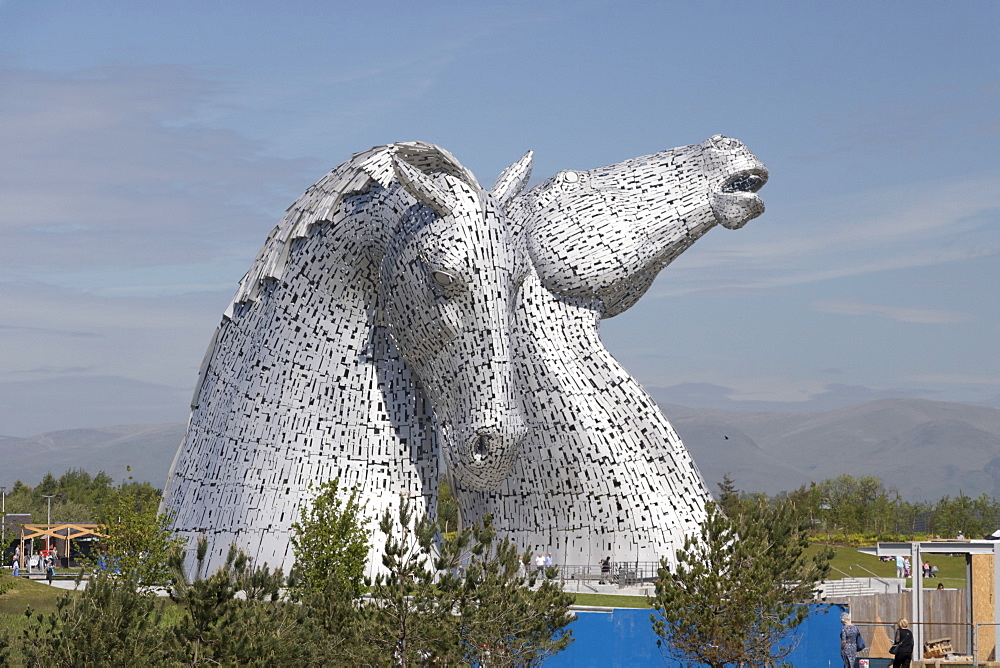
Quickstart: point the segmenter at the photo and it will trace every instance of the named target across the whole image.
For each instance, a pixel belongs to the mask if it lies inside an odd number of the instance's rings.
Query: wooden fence
[[[909,619],[912,629],[911,610],[911,592],[902,592],[827,599],[827,603],[841,603],[850,605],[852,622],[859,627],[870,650],[869,657],[890,657],[888,650],[891,644],[896,622],[901,618]],[[951,639],[952,651],[957,654],[972,654],[970,637],[972,632],[967,610],[967,600],[968,592],[964,589],[949,590],[925,590],[924,595],[924,607],[921,625],[924,642],[946,637]]]

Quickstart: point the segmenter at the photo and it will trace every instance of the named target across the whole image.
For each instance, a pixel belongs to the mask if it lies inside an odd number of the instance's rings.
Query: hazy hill
[[[69,469],[82,468],[94,475],[102,470],[117,481],[125,480],[130,474],[138,481],[147,481],[161,489],[174,456],[183,437],[186,425],[182,423],[149,425],[129,425],[56,431],[25,438],[0,436],[0,452],[2,456],[0,467],[0,483],[9,487],[18,479],[29,485],[36,485],[49,470],[57,477]]]
[[[973,497],[986,492],[1000,499],[1000,409],[913,399],[889,399],[818,413],[760,413],[691,408],[664,404],[662,408],[686,444],[713,492],[728,471],[742,490],[774,493],[846,473],[856,476],[877,475],[911,500],[934,500],[963,491]],[[134,425],[58,431],[27,438],[0,437],[0,484],[10,485],[17,479],[35,485],[48,470],[58,475],[68,469],[80,467],[95,474],[102,469],[117,480],[125,478],[128,464],[134,477],[162,488],[171,462],[184,433],[184,423],[150,425]]]
[[[743,489],[772,493],[797,487],[804,481],[817,481],[847,473],[855,476],[876,475],[912,500],[933,500],[962,491],[971,496],[987,493],[1000,498],[1000,409],[914,399],[885,399],[827,412],[802,414],[741,412],[693,409],[670,405],[661,407],[685,442],[712,489],[727,471]]]

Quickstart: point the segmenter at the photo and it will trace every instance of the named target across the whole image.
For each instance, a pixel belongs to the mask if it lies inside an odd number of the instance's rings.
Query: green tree
[[[170,557],[174,583],[169,592],[175,605],[165,606],[163,600],[150,594],[138,580],[125,574],[97,574],[80,595],[67,594],[59,599],[56,613],[30,616],[23,641],[15,645],[0,634],[0,659],[7,665],[50,666],[267,666],[346,665],[342,662],[328,662],[312,643],[317,622],[308,618],[306,607],[280,600],[284,579],[280,571],[256,567],[246,555],[232,547],[224,565],[209,577],[201,579],[208,541],[202,541],[197,548],[199,577],[190,583],[184,577],[183,555],[177,551]]]
[[[1000,503],[988,495],[984,494],[974,499],[961,492],[955,497],[945,496],[935,504],[932,516],[932,531],[946,537],[954,537],[960,533],[968,538],[980,538],[1000,528]]]
[[[416,513],[409,499],[401,498],[396,514],[387,509],[380,520],[380,529],[386,538],[382,561],[384,572],[377,575],[370,589],[371,602],[359,607],[359,614],[375,655],[372,659],[376,664],[393,664],[403,668],[435,662],[445,662],[458,654],[457,639],[451,631],[452,611],[449,605],[441,605],[439,591],[434,585],[435,574],[431,568],[434,555],[437,527],[428,517]]]
[[[436,663],[448,665],[535,666],[572,643],[569,606],[573,600],[551,579],[537,585],[534,568],[529,570],[530,554],[520,555],[512,541],[498,538],[489,516],[482,523],[444,536],[439,542],[439,526],[414,511],[410,502],[402,498],[396,515],[386,511],[379,526],[387,537],[383,560],[384,571],[370,589],[370,603],[360,606],[364,636],[370,638],[378,653],[369,659],[377,663],[390,662],[403,666]]]
[[[339,490],[339,478],[319,486],[311,503],[303,508],[300,520],[292,524],[291,542],[296,556],[292,589],[298,598],[308,593],[322,593],[332,588],[350,598],[358,597],[363,592],[365,567],[369,548],[369,537],[366,529],[367,521],[359,504],[357,491],[353,490],[345,501]]]
[[[790,653],[794,647],[788,641],[794,630],[808,615],[808,608],[800,603],[811,599],[814,589],[828,574],[832,551],[824,550],[811,559],[807,554],[807,525],[794,505],[786,501],[774,504],[758,498],[740,503],[727,518],[713,502],[709,504],[707,517],[698,535],[689,536],[676,556],[677,563],[672,573],[664,559],[653,603],[657,613],[650,615],[654,630],[665,644],[687,660],[720,667],[728,664],[771,665]]]
[[[449,533],[442,544],[438,525],[401,499],[399,508],[383,516],[380,526],[386,538],[382,569],[365,597],[354,595],[342,578],[327,578],[324,589],[305,589],[294,603],[280,596],[287,584],[281,572],[258,566],[233,546],[222,568],[204,577],[208,540],[199,540],[194,578],[185,577],[184,556],[178,549],[169,552],[170,592],[174,605],[164,607],[149,591],[148,559],[137,563],[126,557],[119,562],[121,572],[96,574],[81,597],[65,597],[56,614],[32,617],[27,644],[13,645],[0,633],[0,657],[14,665],[253,665],[451,665],[532,666],[571,643],[568,630],[570,598],[552,580],[536,584],[534,570],[526,568],[531,555],[519,556],[512,542],[498,539],[489,517],[484,524]],[[124,540],[152,526],[136,518],[149,511],[127,485],[107,507],[116,518],[110,538],[114,555],[148,554],[149,542]],[[335,505],[335,485],[331,497],[317,503]],[[326,517],[334,526],[344,513]],[[348,500],[339,511],[357,505]],[[154,535],[166,528],[152,525]],[[308,528],[319,533],[320,522]]]
[[[28,610],[29,623],[22,642],[23,657],[0,656],[13,665],[20,663],[31,666],[131,666],[164,665],[171,652],[171,643],[162,621],[162,607],[154,597],[139,594],[136,582],[127,578],[98,575],[90,579],[85,590],[78,595],[68,593],[58,598],[56,612],[34,615]]]
[[[102,550],[106,552],[102,557],[105,567],[116,571],[145,589],[164,586],[170,583],[171,573],[169,562],[171,554],[180,549],[183,541],[171,532],[169,515],[157,512],[157,507],[150,505],[139,489],[129,485],[122,485],[115,496],[104,505],[101,521],[104,537],[101,541]]]
[[[722,482],[718,483],[719,491],[718,504],[724,513],[728,513],[736,508],[740,501],[740,493],[731,475],[728,472],[724,474]]]
[[[922,532],[931,531],[931,527],[927,526],[924,520],[931,515],[933,506],[927,502],[910,502],[900,501],[896,511],[896,528],[899,533],[909,534],[916,533],[918,530]]]
[[[350,599],[333,589],[318,593],[307,593],[301,600],[300,606],[304,612],[304,622],[302,626],[302,642],[311,649],[312,665],[333,666],[362,665],[380,665],[388,662],[378,660],[378,652],[373,649],[363,608],[367,605],[364,599]]]
[[[51,472],[47,472],[38,486],[34,490],[36,494],[52,495],[58,493],[58,482]]]
[[[137,503],[156,508],[160,500],[160,491],[145,482],[139,483],[129,479],[120,486],[115,487],[111,478],[102,471],[92,478],[84,469],[70,469],[57,479],[51,472],[46,474],[38,485],[33,488],[18,480],[7,495],[7,512],[31,514],[33,523],[45,523],[49,515],[49,503],[42,495],[56,495],[51,500],[51,517],[54,522],[92,522],[106,515],[105,506],[116,503],[116,498],[123,489],[132,490]]]
[[[886,487],[878,476],[866,476],[858,478],[850,475],[843,475],[836,478],[822,481],[810,490],[810,498],[814,507],[811,511],[816,512],[826,521],[847,533],[863,533],[874,534],[878,537],[896,528],[901,504],[901,499],[898,490]]]
[[[234,546],[230,548],[225,564],[209,577],[201,578],[208,545],[206,540],[200,540],[196,552],[196,578],[190,582],[185,578],[183,556],[178,551],[171,556],[173,579],[170,595],[183,614],[179,622],[172,627],[174,661],[185,666],[239,665],[244,666],[296,666],[310,663],[313,648],[306,642],[304,633],[308,623],[302,606],[282,601],[280,593],[285,581],[281,571],[255,565],[249,557]]]
[[[442,533],[448,534],[457,530],[459,525],[459,509],[458,504],[451,491],[451,487],[446,477],[442,476],[439,486],[437,504],[437,520]]]
[[[444,541],[436,566],[442,574],[438,583],[442,606],[458,614],[458,618],[450,619],[462,664],[497,667],[540,665],[545,659],[565,649],[572,641],[572,632],[566,628],[572,620],[569,607],[573,600],[554,580],[547,579],[536,587],[536,571],[530,567],[531,553],[518,554],[516,545],[508,539],[499,539],[487,514],[482,525],[471,527]]]

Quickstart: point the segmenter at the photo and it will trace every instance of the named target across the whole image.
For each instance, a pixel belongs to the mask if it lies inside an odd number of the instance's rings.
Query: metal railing
[[[849,569],[852,570],[856,567],[865,572],[869,574],[870,578],[876,579],[883,583],[887,588],[893,585],[889,581],[861,565],[856,563],[849,565]],[[838,569],[834,569],[842,573],[844,572]]]
[[[642,562],[611,562],[610,567],[604,568],[600,565],[592,565],[568,564],[558,565],[559,572],[557,578],[566,582],[595,582],[599,584],[613,584],[621,587],[640,586],[644,584],[654,583],[657,579],[660,564],[654,561]]]

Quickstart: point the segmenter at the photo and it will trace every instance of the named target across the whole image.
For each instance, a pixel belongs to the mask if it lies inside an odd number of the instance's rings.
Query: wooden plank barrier
[[[859,626],[870,648],[869,657],[892,657],[887,653],[894,634],[895,625],[901,617],[910,621],[911,592],[877,594],[839,599],[827,599],[827,603],[846,603],[850,606],[852,621]],[[970,625],[966,604],[966,589],[953,590],[928,590],[924,591],[923,634],[925,638],[951,638],[954,653],[971,654],[972,649],[969,645]]]

